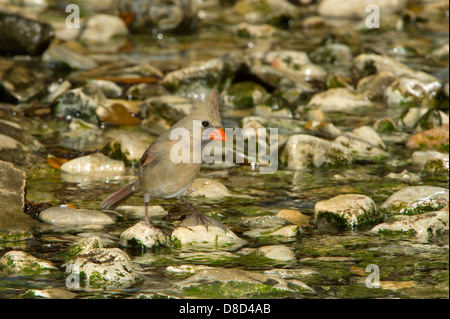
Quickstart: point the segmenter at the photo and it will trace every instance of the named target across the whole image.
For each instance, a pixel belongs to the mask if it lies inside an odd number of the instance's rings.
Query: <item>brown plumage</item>
[[[196,101],[192,113],[186,116],[177,122],[154,141],[147,149],[142,156],[137,174],[138,178],[135,182],[117,191],[106,198],[101,204],[102,208],[107,209],[113,209],[127,199],[137,191],[142,190],[144,194],[145,214],[145,221],[148,226],[152,227],[149,222],[148,215],[148,206],[150,198],[156,197],[161,198],[178,198],[205,224],[203,219],[192,206],[181,197],[193,182],[199,171],[202,163],[197,163],[192,160],[194,157],[201,158],[201,154],[197,154],[212,140],[219,140],[224,141],[226,137],[221,125],[217,92],[215,89],[206,99],[204,103]],[[190,151],[191,159],[188,163],[181,162],[176,164],[171,157],[171,149],[177,144],[186,146]],[[171,133],[178,128],[183,128],[189,130],[189,137],[188,144],[181,140],[171,140]],[[201,124],[201,141],[195,140],[194,132],[194,120]],[[196,143],[200,143],[201,147],[195,147]]]

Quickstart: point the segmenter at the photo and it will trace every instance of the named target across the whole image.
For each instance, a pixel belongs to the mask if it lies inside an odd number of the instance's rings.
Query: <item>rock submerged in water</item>
[[[449,190],[441,187],[431,186],[411,186],[402,189],[391,195],[379,208],[393,214],[400,214],[413,215],[432,211],[436,211],[448,205],[449,199]]]
[[[355,229],[368,224],[374,223],[382,218],[383,216],[374,201],[368,196],[357,194],[346,194],[336,196],[330,199],[317,202],[314,207],[314,216],[315,222],[318,228],[324,230],[338,230]]]
[[[416,238],[421,241],[425,241],[432,237],[449,232],[449,211],[434,211],[411,216],[399,216],[393,221],[383,223],[376,226],[369,231],[373,233],[392,237],[403,236],[411,238]]]
[[[175,288],[181,290],[188,295],[199,298],[261,298],[273,296],[288,295],[297,293],[304,294],[315,294],[315,290],[298,280],[286,280],[279,277],[246,270],[238,269],[209,268],[200,270],[193,275],[175,284]]]
[[[0,258],[0,271],[5,273],[10,276],[16,276],[44,274],[48,274],[52,272],[58,271],[58,269],[52,262],[36,258],[30,254],[22,251],[9,251]]]
[[[144,279],[139,273],[140,267],[134,264],[126,253],[117,248],[96,248],[80,252],[76,257],[64,264],[65,269],[65,273],[73,278],[79,275],[80,283],[80,288],[93,289],[116,288],[125,288],[140,282]]]

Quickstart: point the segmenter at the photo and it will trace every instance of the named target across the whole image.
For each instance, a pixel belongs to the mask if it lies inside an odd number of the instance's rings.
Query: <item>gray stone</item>
[[[221,198],[225,197],[234,196],[230,192],[227,187],[220,182],[212,179],[204,178],[196,178],[190,188],[196,190],[189,194],[193,197],[217,198]]]
[[[262,253],[264,257],[266,257],[277,261],[288,262],[293,262],[297,260],[294,252],[289,247],[281,245],[273,245],[269,246],[258,247],[256,251]]]
[[[289,225],[288,221],[282,218],[276,216],[270,215],[264,215],[266,216],[261,216],[253,217],[246,219],[243,223],[243,225],[247,227],[258,228],[272,228]]]
[[[449,199],[449,190],[441,187],[431,186],[410,186],[400,190],[391,195],[379,208],[394,214],[402,214],[413,215],[430,211],[436,211],[448,205]]]
[[[371,0],[370,2],[364,1],[343,0],[338,2],[331,0],[325,0],[320,2],[318,9],[318,13],[322,16],[326,17],[347,18],[354,18],[365,19],[370,12],[370,10],[368,14],[366,11],[368,4],[372,4],[377,6],[380,11],[380,16],[401,12],[402,10],[407,8],[408,2],[407,0]]]
[[[114,221],[111,217],[104,213],[98,211],[83,209],[74,209],[67,207],[52,207],[42,211],[39,215],[40,220],[53,225],[65,227],[76,226],[101,225],[105,225],[114,223]]]

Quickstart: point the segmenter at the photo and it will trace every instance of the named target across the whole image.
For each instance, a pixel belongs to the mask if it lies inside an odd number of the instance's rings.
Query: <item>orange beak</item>
[[[227,140],[226,134],[225,134],[224,130],[220,127],[215,129],[211,132],[211,133],[209,137],[210,140],[215,140],[222,141],[222,142]]]

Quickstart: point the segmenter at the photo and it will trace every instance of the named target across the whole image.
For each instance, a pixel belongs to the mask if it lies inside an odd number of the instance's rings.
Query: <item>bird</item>
[[[176,161],[171,157],[173,148],[180,145],[188,147],[192,159],[199,156],[205,146],[214,141],[226,141],[227,137],[222,127],[219,109],[219,102],[217,89],[213,89],[206,97],[204,101],[194,100],[192,112],[186,115],[153,141],[142,155],[136,175],[138,177],[136,181],[115,192],[107,197],[101,204],[102,209],[114,209],[138,191],[143,191],[145,210],[145,224],[149,227],[155,229],[149,221],[148,206],[151,198],[177,198],[189,209],[199,222],[207,228],[207,219],[200,215],[189,202],[181,197],[192,184],[199,172],[202,165],[202,160]],[[183,141],[173,138],[175,130],[184,130],[190,136]],[[200,123],[201,134],[194,134],[194,123]]]

